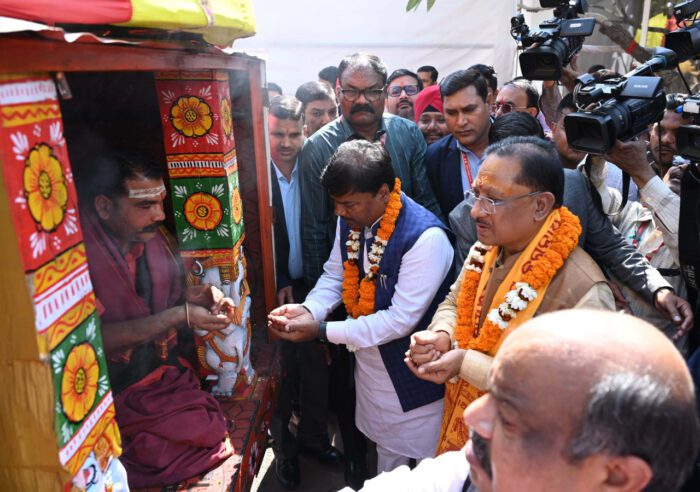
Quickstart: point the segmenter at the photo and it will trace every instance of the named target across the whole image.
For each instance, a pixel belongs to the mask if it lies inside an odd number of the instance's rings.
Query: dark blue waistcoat
[[[388,243],[379,266],[375,295],[375,311],[385,310],[390,307],[398,278],[402,258],[410,250],[421,235],[430,227],[438,227],[445,231],[448,235],[452,234],[435,215],[402,193],[402,206],[394,231]],[[405,355],[410,343],[410,335],[379,345],[379,350],[384,364],[400,401],[402,410],[406,412],[435,401],[444,396],[444,385],[439,385],[419,379],[409,370],[404,361]],[[450,268],[424,316],[415,324],[414,331],[426,330],[438,306],[444,299],[452,282],[452,273],[454,269]],[[349,228],[341,217],[340,224],[341,255],[344,263],[347,258],[347,250],[344,245],[349,233]],[[361,277],[364,277],[363,261],[364,235],[362,233],[359,265]]]

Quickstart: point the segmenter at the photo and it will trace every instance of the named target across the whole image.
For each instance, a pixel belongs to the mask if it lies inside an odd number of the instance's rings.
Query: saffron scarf
[[[465,271],[457,301],[458,319],[455,335],[459,348],[476,350],[494,357],[507,336],[520,325],[534,316],[543,300],[550,283],[572,251],[576,248],[581,229],[579,219],[564,207],[552,211],[537,234],[518,258],[497,290],[488,311],[499,310],[516,283],[527,282],[537,293],[536,297],[528,302],[526,307],[508,320],[506,328],[501,328],[487,317],[480,326],[485,291],[500,248],[491,248],[485,255],[480,275],[473,271]],[[461,378],[454,382],[447,382],[443,418],[437,453],[461,449],[468,439],[468,429],[461,418],[467,406],[485,393]],[[472,305],[459,305],[465,300]]]

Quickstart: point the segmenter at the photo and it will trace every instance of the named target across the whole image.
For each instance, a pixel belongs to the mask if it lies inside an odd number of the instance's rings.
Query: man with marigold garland
[[[426,328],[438,304],[448,292],[453,253],[446,228],[437,217],[402,193],[400,180],[396,178],[388,152],[380,145],[361,140],[341,144],[321,176],[322,184],[334,201],[338,220],[334,245],[321,277],[302,304],[287,304],[269,313],[269,327],[282,338],[295,342],[317,339],[335,344],[342,344],[355,353],[356,409],[356,424],[365,435],[377,444],[378,472],[387,471],[408,463],[411,458],[419,460],[433,455],[441,422],[444,388],[416,378],[402,361],[412,332]],[[325,323],[325,319],[342,301],[348,313],[348,320]]]
[[[438,309],[428,331],[415,334],[405,361],[414,374],[425,380],[442,383],[458,375],[458,381],[447,383],[444,416],[437,453],[460,449],[468,439],[468,431],[461,418],[464,409],[484,392],[493,358],[505,338],[522,323],[537,314],[571,308],[615,309],[613,295],[600,268],[578,245],[581,226],[578,217],[563,206],[564,173],[552,143],[536,137],[512,137],[492,145],[467,198],[472,207],[471,215],[476,224],[478,240],[471,249],[459,277]]]

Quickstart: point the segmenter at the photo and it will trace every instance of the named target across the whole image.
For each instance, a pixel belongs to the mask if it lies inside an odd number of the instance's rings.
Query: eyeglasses
[[[527,109],[527,106],[516,106],[510,103],[506,102],[497,102],[493,104],[494,113],[501,110],[502,114],[508,113],[514,110],[518,110]]]
[[[413,96],[418,94],[419,90],[418,85],[409,85],[401,86],[397,85],[395,86],[390,86],[387,91],[389,96],[394,97],[399,97],[402,91],[406,93],[407,96]]]
[[[354,89],[345,89],[341,88],[340,91],[344,98],[350,101],[354,101],[359,98],[360,94],[364,95],[365,99],[370,102],[375,102],[379,100],[383,92],[383,89],[366,89],[362,90]]]
[[[501,200],[496,200],[476,195],[472,190],[467,190],[465,193],[465,199],[468,205],[473,208],[478,202],[481,207],[488,215],[492,215],[496,213],[496,207],[500,206],[525,198],[537,195],[543,193],[542,191],[536,191],[523,195]]]

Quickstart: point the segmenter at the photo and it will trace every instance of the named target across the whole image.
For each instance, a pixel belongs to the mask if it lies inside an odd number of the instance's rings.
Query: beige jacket
[[[551,281],[537,314],[573,308],[615,310],[615,302],[611,291],[601,270],[592,258],[579,247],[577,247]],[[445,331],[450,335],[450,339],[454,342],[454,328],[456,324],[456,302],[461,286],[465,270],[463,268],[457,280],[450,288],[450,292],[439,306],[428,329],[432,331]],[[480,389],[486,389],[488,372],[494,357],[475,350],[467,350],[460,371],[460,377],[466,380]],[[519,255],[512,255],[502,265],[494,267],[485,290],[483,306],[490,306],[497,289],[506,277]],[[480,324],[484,321],[488,309],[484,308],[481,315]]]

